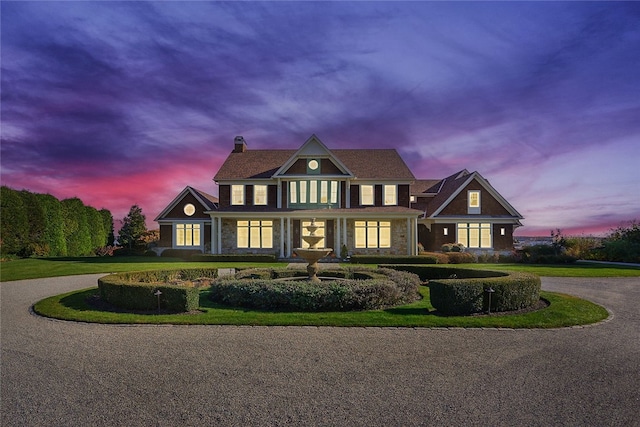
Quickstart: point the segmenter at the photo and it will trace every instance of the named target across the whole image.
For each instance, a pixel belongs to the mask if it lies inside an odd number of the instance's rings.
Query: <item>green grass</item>
[[[422,299],[410,304],[389,309],[357,312],[325,312],[317,313],[255,310],[238,308],[230,308],[213,303],[207,297],[207,290],[201,293],[200,305],[202,312],[197,314],[147,314],[117,313],[97,310],[87,304],[87,298],[97,293],[97,288],[92,288],[47,298],[34,305],[34,311],[44,316],[67,320],[104,323],[149,324],[249,325],[278,325],[287,326],[296,325],[327,326],[426,327],[485,327],[508,328],[550,328],[589,324],[606,319],[609,313],[603,308],[586,300],[567,295],[542,291],[540,295],[551,303],[547,308],[529,313],[505,315],[459,316],[438,316],[429,302],[429,287],[420,287]]]
[[[285,263],[234,263],[192,262],[188,262],[175,258],[153,257],[78,257],[76,258],[30,258],[8,261],[0,263],[0,281],[8,281],[87,274],[170,269],[193,268],[221,268],[230,267],[261,266],[266,267],[277,266],[284,267]]]
[[[640,277],[640,267],[601,264],[597,263],[580,262],[575,264],[546,265],[524,264],[448,264],[448,266],[454,266],[458,265],[465,268],[471,268],[501,271],[515,271],[533,273],[540,276],[555,277]]]

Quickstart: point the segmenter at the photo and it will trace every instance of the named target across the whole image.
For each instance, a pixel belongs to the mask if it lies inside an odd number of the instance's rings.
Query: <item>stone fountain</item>
[[[308,280],[314,282],[321,282],[317,275],[318,271],[318,261],[332,252],[333,248],[318,248],[318,243],[324,238],[321,236],[316,236],[315,233],[319,227],[315,224],[315,218],[313,218],[308,226],[304,227],[309,231],[309,236],[302,236],[302,238],[309,246],[309,248],[295,248],[294,252],[303,259],[308,262],[307,270],[308,274]]]

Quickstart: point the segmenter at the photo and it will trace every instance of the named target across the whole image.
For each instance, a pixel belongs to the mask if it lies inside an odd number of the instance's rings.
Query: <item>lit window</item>
[[[292,204],[296,204],[297,202],[297,183],[293,182],[291,182],[289,183],[290,195],[290,203]]]
[[[384,185],[384,205],[397,205],[397,186],[395,185]]]
[[[374,186],[372,185],[360,185],[360,199],[361,205],[373,205],[374,203]]]
[[[184,247],[187,246],[201,246],[201,224],[176,224],[176,241],[175,239],[176,246]]]
[[[506,230],[505,228],[501,228],[500,231],[501,236],[505,236],[506,234]]]
[[[329,182],[327,181],[320,181],[320,203],[325,204],[329,203],[328,202],[328,186]]]
[[[254,205],[267,205],[267,185],[254,185]]]
[[[355,221],[355,248],[391,248],[391,223],[388,221]]]
[[[468,191],[468,214],[480,214],[480,206],[481,208],[480,199],[480,191],[476,190],[470,190],[472,191]]]
[[[448,228],[443,228],[443,234],[446,236],[448,236]]]
[[[411,195],[410,198],[410,202],[413,203],[417,200],[416,199],[414,195]]]
[[[244,205],[245,203],[245,196],[244,185],[232,185],[231,188],[231,198],[232,196],[231,204],[234,205]]]
[[[487,223],[459,223],[457,227],[458,235],[457,241],[468,248],[492,248],[491,228],[491,224]]]
[[[273,248],[273,221],[250,220],[252,221],[237,221],[237,248]]]
[[[304,204],[308,203],[307,202],[307,181],[302,181],[298,184],[300,184],[300,199],[299,203]]]
[[[317,181],[313,180],[309,182],[309,203],[314,204],[318,203],[317,202]]]
[[[337,204],[338,202],[338,192],[339,186],[338,181],[331,181],[331,204]]]

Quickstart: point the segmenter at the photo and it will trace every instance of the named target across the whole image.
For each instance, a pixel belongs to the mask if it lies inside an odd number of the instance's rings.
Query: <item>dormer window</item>
[[[374,186],[372,185],[360,185],[360,204],[363,206],[370,205],[374,205]]]
[[[480,190],[468,190],[468,214],[481,214],[480,194]]]
[[[391,205],[397,205],[397,186],[395,185],[384,185],[384,205],[388,206]]]
[[[320,161],[316,159],[309,159],[307,162],[307,173],[310,174],[320,174]]]
[[[254,205],[267,205],[267,185],[254,185]]]
[[[244,205],[245,203],[245,190],[244,185],[231,185],[231,204],[234,205]]]

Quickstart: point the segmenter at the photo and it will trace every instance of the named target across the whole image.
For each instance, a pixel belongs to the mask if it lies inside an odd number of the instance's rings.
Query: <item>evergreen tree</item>
[[[24,204],[19,192],[3,185],[0,189],[0,250],[2,254],[18,254],[25,248],[28,242],[29,226],[28,220]]]
[[[65,226],[65,236],[67,248],[67,252],[69,256],[80,256],[92,254],[92,243],[88,223],[86,210],[84,205],[80,199],[76,198],[70,199],[66,199],[61,202],[63,207],[63,218]]]
[[[26,242],[22,250],[21,255],[26,256],[48,256],[50,251],[49,246],[45,239],[46,223],[46,219],[45,212],[41,204],[37,195],[26,190],[23,190],[18,193],[22,199],[25,212],[27,217],[29,230]]]
[[[102,218],[103,222],[103,229],[105,233],[105,237],[106,245],[110,246],[114,245],[115,238],[114,231],[113,218],[111,212],[108,210],[103,208],[99,212]]]
[[[129,213],[123,220],[123,225],[119,233],[118,242],[119,240],[120,245],[125,246],[131,249],[142,249],[145,245],[143,237],[147,231],[145,220],[146,220],[145,216],[142,212],[141,208],[137,205],[133,205],[130,209]]]
[[[44,241],[48,244],[49,248],[48,256],[66,256],[67,254],[62,207],[61,202],[56,198],[48,194],[36,194],[40,205],[44,211],[45,217],[45,222]]]
[[[90,206],[85,206],[90,233],[92,245],[92,250],[105,246],[106,242],[103,219],[99,212],[94,208]]]

